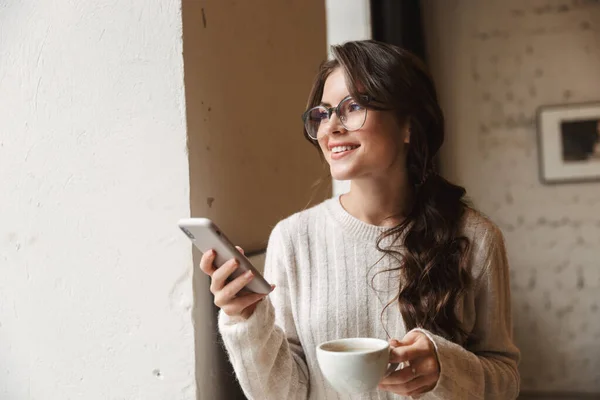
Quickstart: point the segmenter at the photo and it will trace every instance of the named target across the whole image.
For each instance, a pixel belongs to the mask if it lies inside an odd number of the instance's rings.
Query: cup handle
[[[400,364],[401,363],[393,363],[391,364],[390,364],[384,376],[384,378],[388,376],[392,373],[395,372]]]

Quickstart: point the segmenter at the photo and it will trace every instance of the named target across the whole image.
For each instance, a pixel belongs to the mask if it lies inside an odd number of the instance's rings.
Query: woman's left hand
[[[379,385],[379,389],[405,396],[416,396],[432,390],[436,385],[440,375],[440,368],[434,346],[427,336],[421,332],[417,331],[411,331],[401,341],[393,340],[390,343],[392,347],[390,354],[390,363],[406,363],[408,361],[410,365],[406,366],[402,369],[396,371],[382,380]]]

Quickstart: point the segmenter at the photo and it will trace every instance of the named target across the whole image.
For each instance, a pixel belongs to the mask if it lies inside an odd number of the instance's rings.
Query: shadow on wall
[[[191,215],[211,218],[224,230],[229,238],[250,253],[264,249],[271,229],[281,219],[307,206],[321,201],[329,195],[329,180],[314,188],[315,183],[326,175],[318,153],[303,139],[301,118],[311,84],[320,62],[327,57],[324,3],[320,0],[262,0],[237,2],[218,0],[182,0],[184,60],[191,195]],[[214,398],[243,398],[220,346],[214,346],[220,339],[216,332],[215,312],[208,291],[208,277],[195,272],[194,283],[195,300],[194,317],[196,329],[196,373],[199,397],[218,392]]]

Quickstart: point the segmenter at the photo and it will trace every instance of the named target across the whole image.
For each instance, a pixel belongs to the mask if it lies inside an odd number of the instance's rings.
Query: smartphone
[[[233,272],[229,279],[230,280],[234,279],[249,270],[253,272],[254,278],[244,288],[255,293],[267,294],[271,292],[271,286],[244,255],[240,252],[226,236],[221,229],[218,228],[214,222],[206,218],[185,218],[178,221],[178,226],[183,232],[193,243],[198,250],[203,254],[211,249],[215,249],[216,255],[214,265],[217,269],[227,261],[233,258],[237,259],[239,263],[239,267]]]

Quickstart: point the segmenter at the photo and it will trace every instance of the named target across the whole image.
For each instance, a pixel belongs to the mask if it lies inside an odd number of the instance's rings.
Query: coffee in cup
[[[387,341],[371,338],[348,338],[330,341],[323,343],[317,347],[317,359],[322,373],[331,386],[338,392],[350,394],[362,393],[374,390],[382,379],[398,368],[398,363],[389,365],[389,356],[391,349]]]

